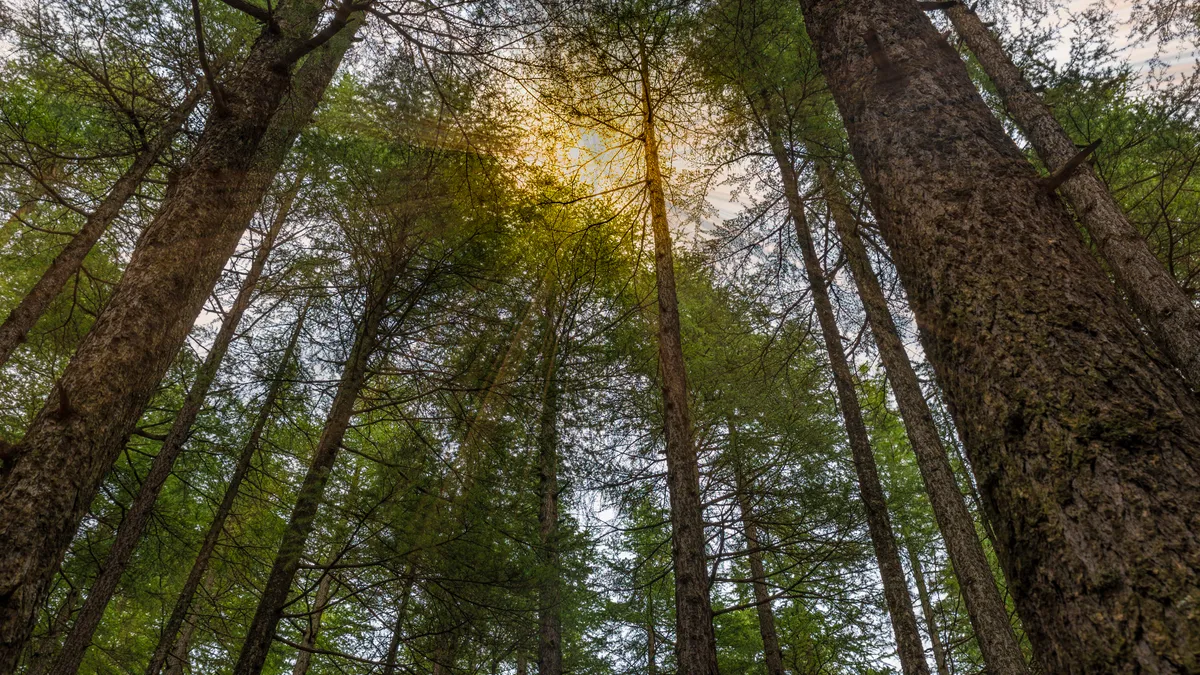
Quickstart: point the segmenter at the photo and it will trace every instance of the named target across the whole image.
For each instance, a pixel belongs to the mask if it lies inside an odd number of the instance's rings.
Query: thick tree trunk
[[[672,556],[676,590],[676,655],[679,672],[691,675],[716,675],[718,671],[708,576],[705,563],[706,549],[697,452],[695,448],[689,410],[688,387],[682,345],[672,248],[658,148],[656,117],[651,94],[647,59],[643,52],[641,62],[643,138],[646,166],[646,180],[654,242],[658,308],[658,354],[664,404],[667,473],[672,529]]]
[[[557,378],[558,340],[553,298],[546,303],[545,336],[543,342],[544,377],[538,437],[540,506],[539,511],[539,533],[542,569],[539,576],[539,613],[538,668],[539,675],[562,675],[561,620],[561,601],[558,532],[559,507],[558,458],[558,411],[559,389]]]
[[[314,451],[310,464],[275,557],[271,572],[248,630],[234,671],[235,675],[259,675],[264,665],[305,547],[312,530],[315,517],[323,498],[325,487],[351,420],[359,393],[367,377],[369,361],[376,348],[382,321],[386,315],[393,284],[402,263],[397,260],[372,280],[357,330],[357,334],[341,376],[332,405],[327,415],[323,432]]]
[[[166,121],[156,135],[139,153],[96,208],[88,215],[82,227],[59,253],[48,268],[16,307],[12,309],[0,327],[0,366],[4,365],[18,345],[23,341],[72,275],[77,273],[86,257],[140,185],[146,174],[179,133],[207,89],[202,83],[193,88]]]
[[[930,639],[937,669],[938,675],[950,675],[947,658],[936,619],[923,572],[917,555],[910,542],[906,542],[906,548],[913,573],[923,614]]]
[[[920,328],[923,344],[955,417],[996,534],[996,547],[1036,657],[1052,673],[1171,673],[1200,671],[1200,636],[1193,607],[1200,599],[1200,407],[1180,375],[1146,346],[1120,296],[1080,240],[1070,212],[1044,184],[981,99],[959,57],[912,1],[900,0],[801,0],[809,35],[848,132],[853,153]]]
[[[249,471],[253,458],[258,451],[262,436],[274,410],[275,402],[285,385],[287,372],[291,365],[308,311],[307,302],[297,319],[292,333],[271,381],[259,411],[246,442],[238,458],[221,502],[218,506],[192,567],[160,636],[158,644],[146,670],[146,675],[157,675],[172,656],[170,650],[176,635],[188,619],[192,601],[203,580],[209,572],[208,565],[224,530],[225,524],[232,511],[242,483]]]
[[[0,484],[0,672],[13,671],[54,572],[103,479],[122,450],[145,405],[186,338],[207,297],[241,237],[247,220],[230,217],[255,208],[262,194],[256,186],[268,184],[278,166],[255,160],[260,146],[272,149],[281,160],[290,145],[264,137],[286,93],[290,101],[318,102],[327,80],[289,84],[293,78],[276,64],[310,36],[324,4],[313,0],[288,0],[275,7],[277,30],[264,29],[236,74],[223,87],[226,109],[213,111],[202,136],[174,188],[145,232],[110,300],[21,441],[12,448],[9,473]],[[304,64],[319,62],[341,42],[341,35],[311,54]],[[284,137],[295,132],[275,125],[274,132]],[[292,106],[297,123],[307,115]]]
[[[747,545],[753,591],[763,646],[764,660],[768,675],[784,675],[783,659],[773,612],[766,574],[762,559],[762,549],[754,512],[752,496],[739,461],[735,476],[736,481],[735,490]]]
[[[845,200],[845,195],[831,165],[818,159],[817,175],[837,230],[870,326],[901,414],[938,526],[946,545],[976,637],[989,672],[995,675],[1025,675],[1028,670],[972,518],[959,487],[932,415],[887,305],[886,300],[858,231],[858,223]]]
[[[103,568],[90,589],[73,627],[49,672],[53,675],[75,675],[124,572],[150,519],[155,502],[187,440],[227,351],[233,340],[242,317],[249,306],[269,256],[289,211],[299,185],[298,181],[286,196],[262,241],[235,300],[223,320],[217,335],[186,396],[137,494],[124,515]]]
[[[1107,186],[1086,162],[1078,165],[1060,187],[1112,271],[1113,276],[1153,340],[1179,369],[1195,391],[1200,391],[1200,313],[1155,255],[1109,191]],[[956,32],[964,41],[998,91],[1006,107],[1051,172],[1061,171],[1079,152],[1070,137],[1011,60],[1001,44],[972,10],[959,1],[945,10]]]
[[[808,226],[792,160],[778,133],[768,127],[768,138],[781,175],[784,193],[795,228],[818,319],[832,370],[836,394],[846,430],[871,539],[883,585],[884,594],[902,667],[906,675],[928,675],[929,671],[908,588],[870,440],[862,416],[852,374],[848,364],[822,267]]]
[[[329,600],[331,588],[332,575],[327,569],[319,581],[312,611],[301,644],[303,648],[299,650],[292,671],[292,675],[307,675],[312,659],[313,654],[310,650],[315,647],[320,629],[322,617]],[[336,561],[336,557],[330,559],[330,566]]]

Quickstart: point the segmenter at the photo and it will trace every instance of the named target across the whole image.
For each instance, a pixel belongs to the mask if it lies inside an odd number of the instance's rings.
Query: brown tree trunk
[[[689,412],[688,387],[681,340],[681,331],[673,263],[673,255],[658,148],[655,111],[651,95],[647,56],[642,52],[641,59],[643,138],[646,166],[646,179],[655,251],[655,265],[658,305],[658,354],[664,404],[667,473],[672,529],[672,556],[676,590],[676,655],[679,672],[691,675],[716,675],[718,671],[708,576],[705,562],[706,548],[698,462]]]
[[[371,281],[355,339],[342,373],[333,402],[326,418],[323,432],[317,444],[275,557],[271,572],[244,640],[239,658],[235,666],[234,675],[259,675],[264,665],[305,547],[324,494],[325,487],[351,420],[359,393],[367,377],[369,360],[375,351],[382,322],[386,315],[393,284],[404,262],[400,259],[394,261]]]
[[[540,506],[539,511],[539,533],[542,569],[539,576],[539,613],[538,668],[539,675],[562,675],[561,620],[561,600],[558,535],[559,503],[558,462],[558,413],[559,387],[557,379],[558,339],[558,325],[555,320],[555,302],[552,294],[546,305],[545,336],[543,342],[544,377],[538,437]]]
[[[996,535],[995,544],[1036,657],[1052,673],[1175,673],[1200,671],[1200,632],[1193,608],[1200,594],[1200,405],[1181,377],[1142,341],[1138,326],[1099,265],[1083,245],[1070,213],[1044,184],[981,99],[960,58],[912,1],[898,0],[801,0],[809,35],[848,132],[853,154],[920,328],[923,344],[953,412]]]
[[[1107,186],[1086,162],[1078,165],[1060,187],[1112,271],[1113,276],[1153,340],[1182,373],[1194,390],[1200,391],[1200,310],[1194,305],[1157,258],[1111,194]],[[1079,152],[1070,137],[1009,57],[1000,43],[973,11],[964,4],[956,2],[944,11],[958,35],[963,39],[999,93],[1006,107],[1051,172],[1061,171]]]
[[[647,613],[646,620],[647,650],[647,671],[648,675],[657,675],[657,646],[654,613],[653,586],[646,586],[646,593]]]
[[[206,85],[200,84],[193,88],[166,121],[153,139],[149,141],[95,209],[87,217],[81,228],[58,254],[36,283],[0,325],[0,366],[4,365],[60,292],[70,277],[77,273],[86,257],[140,185],[146,174],[179,133],[207,89]]]
[[[763,647],[764,659],[768,675],[784,675],[783,659],[774,617],[765,569],[762,560],[762,549],[754,513],[752,496],[743,471],[739,456],[735,476],[736,482],[735,489],[746,541],[752,584]],[[736,448],[731,448],[735,454],[740,451]],[[733,430],[731,425],[730,430],[732,436]]]
[[[224,530],[225,524],[231,513],[242,483],[249,471],[253,458],[259,449],[262,435],[271,416],[277,399],[285,384],[287,372],[291,365],[308,311],[307,302],[295,323],[292,333],[269,386],[264,399],[246,442],[238,458],[221,502],[218,506],[192,567],[160,636],[156,649],[146,670],[146,675],[157,675],[172,656],[170,650],[176,635],[188,619],[192,601],[204,578],[210,573],[208,565]]]
[[[196,629],[198,621],[195,615],[189,616],[171,649],[171,660],[166,675],[185,675],[190,649],[190,643]]]
[[[329,600],[332,575],[327,569],[322,575],[319,582],[312,612],[309,617],[308,624],[301,643],[303,648],[299,650],[292,671],[292,675],[307,675],[312,659],[313,654],[310,650],[315,647],[320,628],[322,617]],[[336,556],[330,559],[329,564],[333,565],[336,560]]]
[[[407,615],[407,609],[410,602],[415,584],[414,566],[410,564],[405,575],[407,581],[397,612],[396,620],[390,641],[383,671],[383,675],[394,675],[396,670],[399,648],[403,638],[403,625]]]
[[[1028,670],[971,515],[964,500],[933,417],[889,310],[885,296],[873,269],[858,231],[858,222],[845,200],[845,194],[833,169],[826,161],[817,160],[817,176],[837,230],[870,326],[901,414],[940,531],[945,542],[980,649],[989,672],[995,675],[1025,675]]]
[[[235,250],[248,221],[230,216],[255,208],[263,193],[256,186],[269,183],[279,165],[256,161],[258,147],[270,148],[281,160],[291,145],[264,137],[283,100],[316,104],[328,80],[294,81],[277,63],[309,38],[325,4],[311,0],[285,0],[275,10],[277,29],[263,29],[242,65],[222,89],[227,106],[210,114],[205,130],[170,195],[144,233],[105,310],[81,344],[49,398],[11,454],[8,473],[0,485],[0,672],[13,671],[55,570],[102,481],[133,431],[144,407],[184,341],[227,260]],[[304,64],[319,63],[341,43],[341,35],[308,56]],[[274,135],[295,137],[295,131],[275,125]],[[297,123],[312,112],[292,106]]]
[[[944,649],[925,579],[918,557],[910,542],[906,542],[906,548],[913,573],[923,614],[926,624],[927,632],[930,637],[938,675],[950,675],[946,653]]]
[[[103,568],[90,589],[73,627],[49,672],[53,675],[75,675],[98,626],[151,516],[154,504],[187,440],[242,318],[252,299],[258,282],[299,187],[298,181],[286,196],[262,241],[235,300],[223,320],[217,335],[186,396],[137,494],[123,517]]]
[[[852,374],[845,353],[821,263],[812,240],[800,195],[794,166],[779,134],[768,127],[769,142],[780,171],[785,196],[795,228],[819,323],[830,362],[837,396],[847,434],[870,535],[882,580],[885,598],[902,667],[906,675],[928,675],[929,671],[914,612],[869,437],[863,421]]]

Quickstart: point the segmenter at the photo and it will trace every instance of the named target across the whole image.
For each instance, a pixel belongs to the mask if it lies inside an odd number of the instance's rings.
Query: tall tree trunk
[[[386,316],[392,287],[403,262],[397,259],[371,281],[355,340],[345,365],[321,435],[277,551],[271,572],[246,635],[234,672],[235,675],[257,675],[261,673],[312,528],[326,485],[354,411],[354,405],[367,376],[369,361],[376,348],[382,321]]]
[[[919,560],[911,542],[907,541],[905,547],[907,551],[917,589],[920,602],[928,633],[930,637],[938,675],[950,675],[946,653],[941,640],[941,636],[932,605],[922,568]]]
[[[198,619],[195,615],[190,614],[171,649],[171,660],[166,675],[185,675],[190,647],[191,640],[197,627]]]
[[[687,378],[682,346],[672,247],[658,147],[655,106],[651,97],[649,66],[643,46],[641,65],[643,138],[646,166],[646,179],[655,251],[655,265],[658,305],[658,354],[664,404],[667,473],[672,529],[672,558],[675,575],[676,631],[675,647],[678,669],[691,675],[716,675],[718,671],[708,576],[705,563],[706,549],[697,452],[695,448],[689,410]]]
[[[0,366],[4,365],[60,292],[70,277],[78,272],[85,258],[141,184],[146,174],[179,133],[207,89],[204,84],[197,84],[185,97],[159,130],[115,183],[101,202],[87,217],[82,227],[58,254],[36,283],[0,325]]]
[[[146,671],[146,675],[158,675],[167,659],[175,660],[170,650],[176,636],[188,619],[192,601],[204,578],[210,574],[208,565],[224,530],[225,524],[232,511],[242,483],[249,471],[253,458],[258,451],[265,428],[273,413],[275,402],[285,385],[287,372],[293,360],[309,307],[306,303],[295,323],[292,333],[271,381],[259,411],[246,442],[238,458],[221,502],[214,514],[212,521],[161,635]]]
[[[399,649],[401,643],[403,639],[403,625],[407,615],[407,610],[415,585],[415,566],[410,564],[405,573],[406,583],[397,612],[397,617],[390,640],[383,671],[383,675],[395,675]]]
[[[762,548],[754,513],[752,494],[743,470],[737,448],[731,448],[738,458],[735,470],[735,490],[746,540],[753,592],[763,645],[764,660],[768,675],[784,675],[783,659],[773,612],[766,574],[762,559]],[[730,431],[732,436],[734,430],[731,424]]]
[[[1200,634],[1193,608],[1200,594],[1200,405],[1181,377],[1143,342],[1136,323],[1095,259],[1083,245],[1067,208],[1044,184],[981,99],[959,57],[912,1],[894,0],[801,0],[809,35],[848,132],[853,153],[921,331],[922,340],[959,428],[996,535],[996,547],[1036,657],[1050,673],[1193,672],[1200,670]]]
[[[1107,186],[1086,162],[1078,165],[1060,187],[1111,269],[1113,276],[1155,343],[1179,369],[1194,390],[1200,391],[1200,312],[1157,258],[1111,194]],[[944,11],[957,33],[964,41],[998,91],[1006,107],[1051,172],[1062,171],[1080,152],[1072,140],[975,12],[960,2],[956,2]]]
[[[155,502],[187,440],[227,351],[233,340],[242,317],[253,299],[255,290],[299,186],[299,179],[286,195],[259,247],[234,301],[223,320],[217,335],[186,396],[136,496],[124,515],[103,568],[90,589],[73,627],[49,672],[53,675],[75,675],[124,572],[150,519]]]
[[[206,128],[176,185],[143,235],[106,308],[82,342],[48,400],[10,455],[8,474],[0,485],[0,673],[14,670],[54,572],[104,478],[119,455],[151,395],[185,339],[228,258],[234,253],[248,219],[230,217],[255,209],[295,137],[317,103],[334,70],[323,78],[292,78],[277,64],[309,38],[325,3],[312,0],[285,0],[274,9],[276,29],[263,29],[237,73],[222,88],[226,105],[210,114]],[[321,69],[319,63],[339,60],[359,20],[307,57],[299,75]],[[275,115],[288,92],[289,109]],[[256,152],[262,146],[272,161]]]
[[[539,533],[542,569],[539,576],[539,613],[538,668],[539,675],[562,675],[561,621],[561,601],[558,532],[559,507],[558,458],[558,420],[559,386],[557,378],[558,356],[558,324],[555,319],[555,301],[552,293],[546,304],[545,334],[543,344],[544,377],[538,436],[540,505],[539,512]]]
[[[312,612],[309,617],[308,624],[303,636],[301,644],[303,648],[299,650],[292,671],[292,675],[307,675],[312,659],[313,654],[310,650],[314,648],[319,634],[322,617],[329,600],[332,575],[327,568],[319,581]],[[332,566],[336,561],[336,556],[330,558],[329,565]]]
[[[647,606],[646,613],[647,658],[647,671],[648,675],[657,675],[657,644],[654,611],[653,588],[651,584],[646,587],[646,602]]]
[[[838,401],[846,430],[871,539],[883,585],[884,594],[902,667],[906,675],[928,675],[929,671],[908,588],[870,440],[862,416],[860,406],[828,291],[825,275],[808,226],[792,160],[778,132],[768,125],[768,138],[780,172],[785,196],[795,229],[832,372]]]
[[[932,415],[887,305],[886,300],[858,231],[858,222],[846,201],[845,194],[833,169],[826,161],[817,160],[817,176],[837,230],[870,326],[901,414],[938,526],[946,545],[976,637],[989,672],[995,675],[1025,675],[1028,670],[971,515],[958,484]]]

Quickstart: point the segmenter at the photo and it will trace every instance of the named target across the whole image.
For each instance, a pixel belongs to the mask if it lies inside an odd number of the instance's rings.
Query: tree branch
[[[1074,174],[1079,167],[1101,144],[1101,140],[1098,139],[1082,149],[1063,166],[1051,175],[1043,180],[1043,186],[1047,192],[1053,192]]]
[[[192,11],[194,20],[198,54],[202,70],[214,99],[214,109],[218,116],[225,116],[229,114],[229,109],[225,99],[223,90],[214,77],[206,52],[204,39],[203,20],[198,0],[191,0]]]

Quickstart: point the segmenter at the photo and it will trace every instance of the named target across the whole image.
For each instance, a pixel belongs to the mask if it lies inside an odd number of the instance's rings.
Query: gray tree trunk
[[[1079,236],[1071,213],[1045,186],[978,94],[960,58],[914,3],[902,0],[801,0],[809,35],[848,132],[852,152],[921,331],[922,342],[954,415],[996,535],[995,544],[1035,655],[1047,673],[1175,673],[1200,671],[1200,633],[1192,607],[1200,594],[1200,405],[1180,375],[1145,344],[1133,316]]]
[[[753,506],[753,495],[744,474],[739,457],[735,472],[735,491],[741,517],[750,567],[752,588],[756,604],[756,609],[763,646],[764,661],[768,675],[784,675],[783,659],[777,631],[765,569],[762,559],[762,548]],[[730,431],[732,437],[734,431],[731,424]],[[737,448],[732,448],[735,453],[739,452]]]
[[[332,575],[327,569],[319,581],[312,612],[309,617],[308,624],[303,636],[301,644],[303,648],[299,650],[292,671],[292,675],[306,675],[311,665],[313,654],[310,650],[314,648],[320,631],[322,617],[328,603],[331,591]],[[336,557],[330,559],[330,566],[336,561]]]
[[[910,542],[906,542],[906,547],[927,629],[930,639],[937,669],[939,675],[950,675],[947,657],[943,644],[921,565],[916,553]]]

